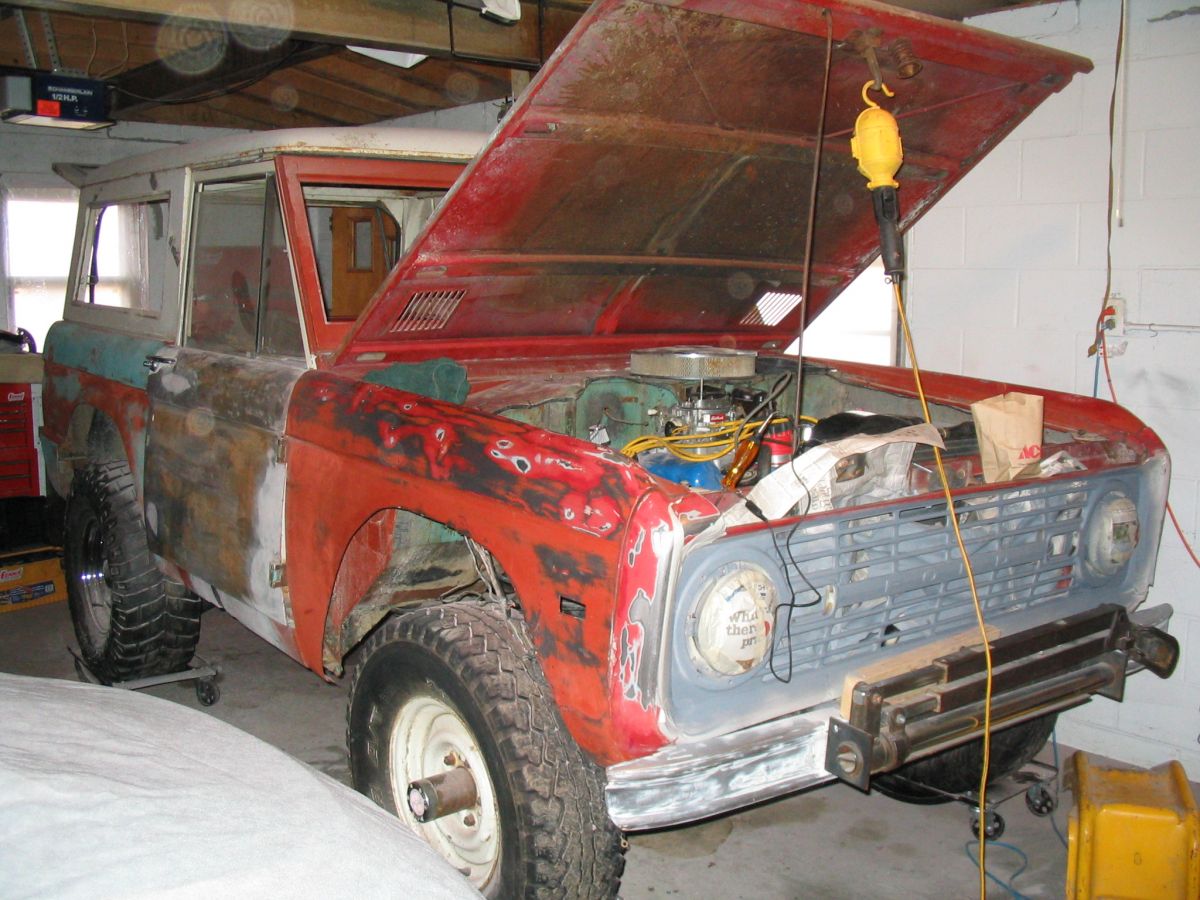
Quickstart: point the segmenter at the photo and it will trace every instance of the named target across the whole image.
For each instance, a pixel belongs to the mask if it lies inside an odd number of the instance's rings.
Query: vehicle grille
[[[922,503],[800,523],[789,531],[774,533],[775,551],[783,561],[798,607],[780,609],[773,670],[780,674],[829,665],[879,651],[882,647],[924,640],[961,631],[975,622],[973,602],[944,501]],[[954,507],[973,568],[979,595],[986,615],[1019,611],[1066,596],[1077,575],[1083,511],[1095,486],[1081,480],[1038,484],[955,500]],[[768,670],[763,680],[777,678]]]

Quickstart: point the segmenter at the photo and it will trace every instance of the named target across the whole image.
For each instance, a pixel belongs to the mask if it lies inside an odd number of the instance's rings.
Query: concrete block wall
[[[970,24],[1088,56],[1096,68],[1047,101],[914,228],[910,240],[910,310],[921,367],[1087,394],[1093,393],[1096,360],[1086,357],[1105,289],[1109,101],[1113,82],[1120,0],[1087,0],[1009,10],[973,19]],[[1123,224],[1112,229],[1112,291],[1122,298],[1128,323],[1124,333],[1110,336],[1112,374],[1120,402],[1158,431],[1172,455],[1171,501],[1188,541],[1197,546],[1200,475],[1200,172],[1200,14],[1186,2],[1130,0],[1128,14],[1124,161],[1120,168]],[[1158,572],[1148,603],[1171,603],[1177,610],[1170,629],[1183,644],[1183,663],[1169,682],[1144,673],[1131,679],[1123,705],[1101,699],[1061,717],[1058,736],[1065,743],[1145,766],[1179,757],[1195,781],[1200,776],[1200,576],[1169,522],[1162,536]]]

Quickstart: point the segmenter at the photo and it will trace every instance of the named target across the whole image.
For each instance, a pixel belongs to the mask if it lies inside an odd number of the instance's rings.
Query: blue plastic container
[[[719,490],[721,486],[721,473],[715,461],[695,462],[684,460],[664,450],[658,450],[642,455],[639,460],[640,464],[654,476],[702,490]]]

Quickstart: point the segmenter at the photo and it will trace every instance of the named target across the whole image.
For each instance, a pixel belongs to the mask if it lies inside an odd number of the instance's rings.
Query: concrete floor
[[[922,807],[898,803],[875,793],[867,795],[842,784],[834,784],[698,825],[631,836],[621,896],[627,900],[672,896],[728,900],[784,898],[833,900],[887,895],[920,898],[978,897],[978,873],[963,851],[970,838],[968,807],[958,804]],[[344,744],[345,684],[329,685],[241,627],[219,610],[205,614],[199,655],[221,667],[221,701],[205,711],[272,744],[341,781],[349,783]],[[65,602],[0,614],[0,671],[69,679],[77,678],[67,647],[75,642]],[[1002,839],[1028,854],[1029,866],[1013,885],[1029,898],[1062,897],[1066,854],[1048,819],[1032,816],[1019,796],[999,808],[1008,826]],[[1019,858],[1008,849],[994,847],[988,854],[989,870],[1005,879],[1016,870]],[[190,685],[174,684],[152,689],[153,694],[202,710]],[[1056,819],[1063,834],[1071,796],[1064,793]],[[1008,891],[992,886],[989,897],[1009,897]]]

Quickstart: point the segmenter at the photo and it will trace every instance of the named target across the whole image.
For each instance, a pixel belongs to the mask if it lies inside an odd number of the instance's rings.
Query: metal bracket
[[[39,14],[52,72],[58,73],[62,71],[62,65],[52,21],[49,11],[44,10]]]
[[[836,718],[830,718],[825,764],[827,771],[837,775],[840,779],[864,791],[869,789],[873,743],[871,735]]]

